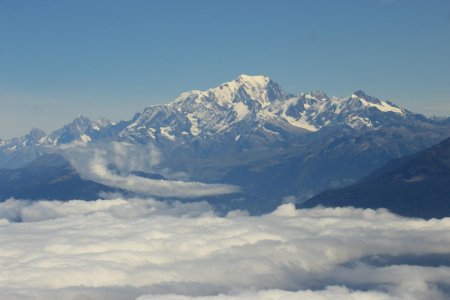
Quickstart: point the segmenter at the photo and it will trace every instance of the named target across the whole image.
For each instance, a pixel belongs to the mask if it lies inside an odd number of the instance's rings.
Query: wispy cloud
[[[156,148],[150,145],[137,145],[117,142],[89,145],[79,142],[63,146],[60,149],[62,153],[73,165],[81,177],[101,183],[106,185],[123,189],[144,195],[151,196],[190,198],[214,195],[227,194],[238,192],[239,188],[235,186],[222,184],[209,184],[198,182],[184,181],[174,178],[170,180],[151,179],[133,175],[131,171],[155,172],[160,161],[160,153]],[[171,174],[169,170],[164,170],[164,175],[171,177],[179,177],[180,175],[176,173]]]

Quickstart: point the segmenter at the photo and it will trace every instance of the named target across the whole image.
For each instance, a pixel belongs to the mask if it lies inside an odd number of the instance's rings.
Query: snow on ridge
[[[84,134],[80,136],[80,140],[85,143],[87,143],[91,142],[91,137],[85,134]]]
[[[222,106],[228,104],[230,104],[237,95],[238,91],[242,88],[248,95],[251,99],[260,103],[262,107],[269,105],[270,101],[268,99],[267,90],[270,78],[263,76],[251,76],[243,74],[236,79],[232,81],[224,83],[217,87],[208,90],[207,92],[211,94],[218,102]]]
[[[315,126],[309,122],[308,121],[306,116],[304,115],[306,114],[302,114],[301,113],[300,118],[296,119],[287,115],[283,116],[285,120],[287,120],[289,123],[290,124],[296,127],[305,129],[309,131],[314,132],[318,131],[320,128]]]
[[[233,108],[236,113],[236,121],[240,121],[244,119],[249,113],[249,111],[248,106],[241,102],[234,104]]]
[[[371,121],[367,118],[354,115],[352,115],[347,118],[347,124],[351,127],[355,129],[357,129],[363,127],[373,127],[373,125]]]
[[[316,99],[312,97],[306,97],[311,94],[302,94],[298,97],[293,97],[288,99],[277,101],[272,105],[268,111],[273,118],[280,117],[293,126],[299,128],[304,129],[308,131],[314,132],[319,130],[321,128],[314,125],[308,120],[308,116],[306,111],[309,109],[314,109],[310,104],[302,101],[302,97],[305,97],[307,99]],[[287,114],[287,110],[291,107],[298,105],[300,101],[305,110],[299,114],[297,118],[292,117]]]
[[[175,137],[172,133],[172,128],[169,126],[165,127],[160,127],[160,131],[163,136],[172,141],[175,141]]]
[[[259,75],[257,76],[253,76],[242,74],[236,79],[222,84],[216,87],[208,89],[207,91],[194,90],[181,93],[172,103],[176,105],[192,99],[196,104],[200,104],[203,101],[208,100],[212,100],[223,107],[229,108],[238,93],[239,89],[243,88],[252,100],[259,102],[263,107],[268,105],[271,103],[268,99],[267,91],[268,85],[272,80],[268,77]]]
[[[366,101],[362,99],[359,100],[362,102],[364,103],[362,104],[369,106],[374,107],[383,112],[393,112],[399,114],[404,114],[404,112],[399,108],[391,105],[384,101],[381,101],[381,104],[374,104]]]
[[[201,132],[198,126],[198,119],[192,114],[188,114],[187,117],[189,120],[191,124],[190,131],[193,136],[197,136]]]
[[[381,100],[378,101],[378,103],[374,103],[367,100],[355,94],[352,94],[350,98],[351,99],[357,100],[361,102],[363,106],[370,107],[374,107],[383,112],[393,112],[399,114],[404,114],[404,111],[401,109],[388,103],[388,102]]]
[[[155,135],[156,130],[155,129],[151,127],[152,128],[148,128],[147,134],[148,134],[150,138],[154,139],[156,138]]]
[[[268,83],[270,80],[270,78],[266,76],[262,75],[250,75],[242,74],[240,75],[239,75],[237,80],[244,82],[248,82],[260,85],[264,85]]]

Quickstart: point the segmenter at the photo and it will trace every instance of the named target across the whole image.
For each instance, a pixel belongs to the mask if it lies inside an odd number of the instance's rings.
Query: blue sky
[[[131,0],[39,0],[0,0],[0,138],[22,135],[35,126],[48,131],[58,128],[80,114],[93,118],[105,116],[112,119],[131,118],[133,114],[152,104],[167,103],[185,90],[205,89],[233,79],[242,73],[268,75],[290,92],[322,90],[331,95],[345,96],[360,88],[375,96],[390,100],[409,109],[429,115],[450,115],[450,1],[446,0],[304,0],[229,0],[225,1],[197,0]]]

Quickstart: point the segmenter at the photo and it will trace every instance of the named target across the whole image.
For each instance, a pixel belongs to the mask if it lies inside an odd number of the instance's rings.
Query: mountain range
[[[376,98],[358,90],[347,97],[331,97],[320,91],[292,94],[286,92],[269,77],[241,75],[236,79],[205,91],[192,91],[184,93],[168,104],[148,107],[128,120],[113,122],[104,119],[96,121],[80,116],[62,128],[49,134],[37,129],[22,137],[0,141],[0,167],[8,169],[22,168],[40,156],[58,151],[61,146],[75,142],[87,145],[99,145],[103,143],[120,142],[141,145],[153,144],[162,154],[161,167],[186,174],[190,180],[212,183],[226,183],[240,186],[245,197],[232,198],[233,208],[245,208],[257,213],[268,211],[286,199],[295,199],[299,203],[327,189],[347,186],[355,183],[392,159],[398,158],[421,151],[450,136],[450,119],[437,119],[414,113],[389,101]]]

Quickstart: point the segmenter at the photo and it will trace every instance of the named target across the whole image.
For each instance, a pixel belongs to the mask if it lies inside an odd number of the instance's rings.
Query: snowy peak
[[[69,131],[73,133],[83,133],[87,131],[92,125],[92,121],[88,118],[84,116],[80,115],[78,115],[73,121],[62,128],[63,131]]]
[[[375,108],[382,112],[390,112],[402,115],[405,114],[406,111],[402,109],[394,104],[390,102],[381,100],[377,98],[370,96],[359,90],[359,91],[354,92],[350,98],[351,100],[355,100],[360,102],[362,106],[362,107],[371,108]]]
[[[358,90],[353,93],[351,97],[353,99],[360,99],[373,104],[381,104],[381,100],[377,98],[367,95],[364,91],[360,90]]]
[[[116,124],[112,122],[109,119],[105,118],[101,118],[101,119],[93,121],[92,122],[92,129],[96,131],[100,131],[102,128]]]
[[[108,127],[115,126],[108,119],[103,119],[96,121],[91,121],[89,118],[79,115],[70,123],[59,129],[54,131],[48,135],[42,130],[34,127],[29,133],[21,137],[14,138],[4,141],[0,140],[0,153],[13,153],[28,149],[34,149],[31,153],[39,153],[47,150],[41,150],[44,148],[51,149],[47,147],[69,143],[73,141],[77,141],[90,142],[93,138],[102,136],[100,133]]]
[[[92,121],[88,118],[84,116],[80,115],[79,115],[67,126],[71,126],[73,127],[75,126],[80,128],[81,127],[86,127],[92,124]]]
[[[225,85],[234,87],[235,95],[246,97],[245,96],[259,103],[264,107],[268,105],[276,100],[280,100],[284,98],[285,94],[281,87],[275,82],[268,77],[264,76],[253,76],[242,74],[238,78],[231,82],[225,84]]]
[[[208,91],[217,92],[226,88],[227,88],[231,91],[236,93],[239,89],[243,89],[247,91],[259,91],[266,90],[270,85],[273,81],[268,77],[259,75],[255,76],[245,75],[247,74],[242,74],[232,81],[226,82],[217,87],[209,89]]]
[[[215,134],[238,130],[236,127],[238,123],[247,122],[249,127],[251,120],[257,119],[258,112],[268,108],[276,102],[285,98],[285,93],[280,86],[269,78],[264,76],[251,76],[243,74],[239,76],[234,80],[224,83],[216,87],[203,91],[195,90],[183,93],[172,102],[167,105],[159,105],[146,108],[142,114],[137,114],[119,135],[124,138],[128,137],[133,140],[142,140],[148,138],[156,140],[177,140],[181,141],[198,136],[208,137]]]
[[[311,101],[321,101],[321,102],[330,100],[330,99],[327,94],[321,91],[314,91],[307,93],[303,93],[299,96],[307,102]]]
[[[261,76],[253,76],[242,74],[232,81],[224,83],[217,87],[204,91],[193,90],[193,91],[183,93],[173,102],[176,103],[188,102],[198,104],[206,102],[217,104],[221,107],[230,107],[234,103],[242,102],[250,105],[251,107],[256,106],[264,107],[269,105],[275,100],[284,98],[285,94],[279,85],[273,81],[269,77]]]
[[[54,144],[62,144],[69,143],[75,140],[79,139],[89,131],[92,129],[92,122],[89,118],[79,115],[70,123],[66,125],[62,128],[51,133],[50,137]]]
[[[261,75],[252,75],[242,74],[237,77],[236,81],[248,83],[251,85],[265,85],[271,80],[269,77]]]
[[[40,140],[41,139],[46,136],[46,133],[42,130],[37,128],[33,128],[26,136],[25,134],[25,138],[30,141],[36,142]]]

